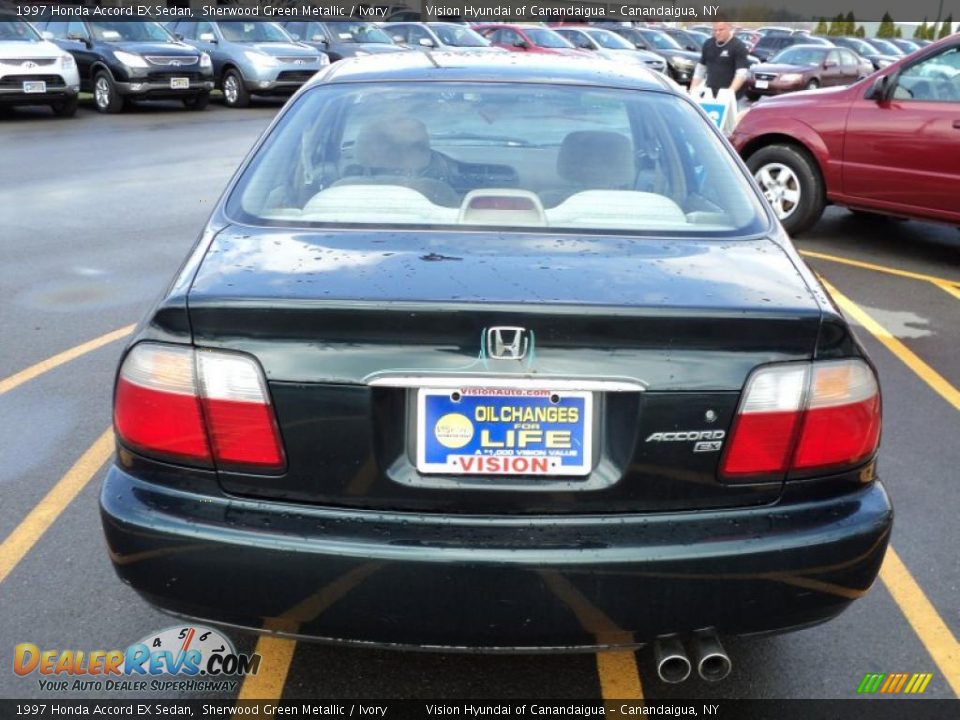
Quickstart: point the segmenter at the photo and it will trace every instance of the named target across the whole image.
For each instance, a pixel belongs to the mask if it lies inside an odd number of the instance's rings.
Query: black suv
[[[178,42],[161,26],[154,22],[135,22],[47,21],[36,24],[46,37],[71,54],[77,62],[82,91],[93,92],[97,111],[114,114],[123,110],[128,99],[181,99],[187,108],[199,110],[207,106],[213,85],[213,71],[210,57],[183,43]]]

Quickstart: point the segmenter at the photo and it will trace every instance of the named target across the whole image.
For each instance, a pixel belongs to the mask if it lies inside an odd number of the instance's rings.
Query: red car
[[[492,45],[504,48],[511,51],[520,52],[578,57],[584,57],[585,53],[575,48],[571,43],[554,31],[544,27],[512,25],[508,24],[488,24],[473,28],[489,40]]]
[[[745,113],[730,137],[788,232],[798,234],[818,221],[827,202],[843,205],[856,211],[939,221],[960,225],[960,36],[953,35],[925,48],[852,85],[765,99]]]
[[[763,95],[776,95],[793,91],[849,84],[870,74],[873,70],[873,65],[846,48],[826,47],[800,44],[786,48],[765,63],[760,63],[751,67],[746,85],[746,95],[754,100]]]

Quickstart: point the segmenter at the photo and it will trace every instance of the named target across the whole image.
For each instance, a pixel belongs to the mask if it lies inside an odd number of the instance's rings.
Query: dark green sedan
[[[319,640],[397,647],[538,651],[657,645],[661,677],[676,682],[696,671],[711,680],[730,672],[722,637],[791,630],[831,619],[868,590],[878,572],[891,530],[892,508],[876,472],[881,402],[875,370],[840,313],[796,252],[739,159],[702,111],[668,80],[648,71],[606,64],[437,52],[345,61],[324,70],[288,103],[236,174],[169,290],[143,321],[121,360],[115,391],[116,458],[104,482],[100,507],[111,558],[121,578],[158,608],[195,619]],[[589,623],[577,603],[598,609],[611,623]],[[344,595],[333,605],[315,602],[333,586]]]

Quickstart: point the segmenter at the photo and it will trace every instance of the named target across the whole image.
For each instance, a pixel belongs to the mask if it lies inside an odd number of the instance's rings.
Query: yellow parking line
[[[960,698],[960,645],[891,545],[887,551],[880,573],[881,579],[895,601],[902,611],[955,694]]]
[[[129,325],[79,345],[46,359],[0,381],[0,395],[1,395],[46,372],[114,341],[128,336],[133,330],[136,325]]]
[[[960,285],[960,280],[953,280],[899,269],[844,257],[832,255],[811,251],[799,251],[802,256],[820,259],[831,262],[860,268],[911,279],[929,282],[940,286],[945,285]]]
[[[960,411],[960,391],[908,348],[868,314],[829,283],[821,278],[821,280],[842,311],[860,324],[895,355],[936,392],[956,409]]]
[[[108,429],[94,442],[68,471],[0,545],[0,584],[5,579],[91,479],[112,454],[114,447],[112,430]]]
[[[237,699],[241,701],[258,700],[277,700],[281,698],[297,642],[291,639],[270,635],[260,635],[254,652],[262,657],[260,669],[256,675],[247,675],[244,679]]]
[[[254,652],[262,656],[261,669],[256,675],[249,675],[244,678],[237,700],[242,701],[258,700],[263,701],[276,701],[281,699],[286,680],[295,650],[297,642],[292,639],[270,635],[260,635]],[[265,629],[277,632],[297,633],[302,622],[316,618],[341,599],[364,580],[379,569],[380,565],[376,563],[369,563],[357,567],[332,581],[317,592],[283,613],[282,617],[268,621],[264,625]]]
[[[960,697],[960,648],[955,638],[919,585],[910,573],[892,546],[889,546],[880,573],[881,579],[957,696]],[[843,311],[857,321],[956,409],[960,411],[960,392],[925,363],[864,311],[827,282],[822,281]]]
[[[601,686],[601,693],[604,700],[643,700],[644,696],[636,660],[636,654],[632,651],[606,651],[597,653],[596,660]]]
[[[960,300],[960,287],[949,283],[935,283],[940,289],[946,292],[955,298]]]
[[[632,640],[631,635],[622,629],[600,609],[591,603],[567,578],[555,571],[540,571],[541,575],[553,593],[569,607],[583,627],[597,637],[598,642],[626,643]],[[635,652],[627,650],[598,651],[596,659],[602,698],[606,700],[643,700],[644,696]]]

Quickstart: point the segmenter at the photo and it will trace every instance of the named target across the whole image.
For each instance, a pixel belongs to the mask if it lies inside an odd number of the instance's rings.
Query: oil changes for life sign
[[[589,474],[592,466],[591,444],[593,393],[514,388],[466,387],[457,389],[420,389],[418,393],[417,424],[417,468],[419,472],[453,475],[508,475],[582,476]]]

